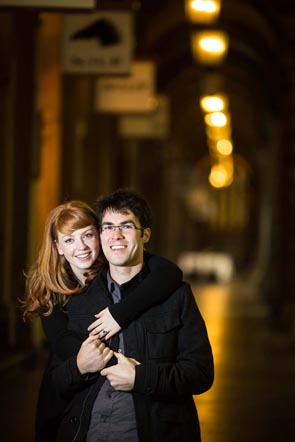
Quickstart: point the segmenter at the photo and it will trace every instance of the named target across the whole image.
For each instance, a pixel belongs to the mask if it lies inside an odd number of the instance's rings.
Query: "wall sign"
[[[121,137],[129,139],[140,139],[144,138],[153,139],[162,139],[168,137],[169,133],[169,118],[170,114],[169,109],[169,102],[166,96],[160,95],[162,96],[157,96],[156,100],[157,104],[154,110],[148,113],[142,114],[127,115],[125,114],[120,116],[118,120],[118,130]]]
[[[15,6],[24,7],[55,8],[69,8],[73,9],[75,8],[84,9],[95,8],[96,4],[96,0],[0,0],[0,6]]]
[[[120,113],[147,112],[154,110],[156,102],[155,91],[155,63],[148,61],[138,61],[132,63],[131,71],[129,76],[105,77],[99,78],[96,83],[96,110],[101,112]]]
[[[133,14],[129,11],[106,11],[84,14],[68,14],[64,15],[63,31],[63,50],[62,65],[64,73],[83,74],[127,74],[130,70],[130,66],[133,54]]]

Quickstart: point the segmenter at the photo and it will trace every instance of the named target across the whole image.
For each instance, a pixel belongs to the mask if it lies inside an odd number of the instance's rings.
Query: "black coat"
[[[123,331],[126,356],[135,358],[142,363],[136,367],[136,375],[133,393],[140,442],[170,442],[182,440],[189,442],[201,441],[198,418],[192,395],[200,394],[208,390],[212,385],[214,374],[212,353],[204,321],[196,305],[190,286],[184,284],[162,304],[150,309],[133,322]],[[60,425],[58,442],[83,441],[88,428],[93,403],[104,378],[99,375],[81,376],[77,370],[76,357],[71,357],[63,362],[55,356],[49,367],[50,379],[60,400],[61,408],[64,407],[63,399],[68,403]],[[106,287],[105,277],[102,271],[92,285],[86,296],[82,294],[74,297],[68,305],[68,326],[73,333],[81,336],[93,320],[94,314],[108,305],[112,301]],[[144,276],[144,270],[123,287],[121,296],[125,297]]]
[[[83,341],[88,335],[86,328],[95,317],[87,315],[83,320],[85,331],[81,325],[77,327],[68,328],[68,322],[69,316],[66,308],[62,308],[60,304],[56,304],[51,315],[47,316],[41,315],[43,327],[50,350],[50,355],[48,367],[44,374],[39,396],[37,411],[35,442],[55,442],[61,415],[63,414],[67,402],[54,392],[50,379],[50,370],[52,366],[52,358],[60,358],[59,362],[77,354]],[[110,305],[111,299],[107,299],[105,305],[109,305],[109,310],[115,320],[124,328],[133,320],[137,318],[149,308],[162,302],[182,284],[182,271],[172,262],[160,256],[144,251],[145,275],[137,289],[135,284],[134,288],[122,302]],[[83,301],[87,295],[93,299],[97,299],[93,292],[99,290],[99,286],[95,280],[83,288]],[[69,277],[75,279],[69,264],[68,266]],[[98,305],[94,305],[92,313],[99,313]]]

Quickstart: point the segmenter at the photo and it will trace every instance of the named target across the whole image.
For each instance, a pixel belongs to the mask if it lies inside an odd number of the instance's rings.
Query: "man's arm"
[[[209,341],[205,324],[196,304],[189,286],[185,284],[179,304],[181,310],[180,325],[177,338],[177,347],[175,361],[171,362],[162,362],[165,349],[160,346],[158,350],[159,353],[158,358],[154,354],[149,360],[144,363],[140,363],[134,359],[123,356],[125,355],[114,353],[118,360],[118,364],[106,368],[101,371],[102,375],[107,376],[111,384],[116,390],[127,391],[132,391],[143,394],[152,395],[158,395],[164,397],[177,397],[185,395],[201,394],[209,389],[213,383],[214,373],[212,350]]]
[[[185,395],[191,395],[200,394],[206,391],[212,386],[214,378],[214,367],[212,351],[207,332],[205,323],[195,301],[193,294],[189,285],[185,284],[180,290],[179,294],[180,324],[177,334],[177,351],[175,357],[175,361],[171,362],[155,357],[135,367],[136,373],[134,387],[133,391],[144,394],[153,395],[158,395],[166,397],[177,397]]]

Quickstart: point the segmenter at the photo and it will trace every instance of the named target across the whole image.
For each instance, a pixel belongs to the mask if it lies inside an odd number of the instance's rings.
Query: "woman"
[[[160,257],[145,253],[145,263],[149,270],[149,274],[141,284],[140,293],[135,290],[130,296],[119,303],[111,305],[100,312],[94,312],[95,319],[88,317],[84,317],[85,331],[83,335],[68,329],[67,305],[75,294],[81,293],[86,296],[96,289],[94,282],[97,275],[104,264],[104,259],[100,251],[99,243],[98,224],[95,212],[85,203],[80,201],[71,201],[56,207],[50,212],[46,224],[42,243],[36,260],[27,275],[26,288],[26,299],[24,303],[24,319],[41,316],[43,328],[51,350],[51,356],[56,355],[63,360],[78,353],[82,343],[90,333],[95,334],[99,337],[103,346],[115,334],[150,307],[163,301],[180,285],[182,278],[182,272],[176,265]],[[40,392],[37,413],[36,441],[54,441],[60,415],[66,405],[65,401],[55,396],[50,384],[49,375],[45,372]]]

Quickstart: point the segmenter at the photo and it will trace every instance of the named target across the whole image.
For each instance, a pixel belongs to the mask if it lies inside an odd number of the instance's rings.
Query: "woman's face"
[[[84,273],[91,268],[99,253],[99,239],[97,229],[92,225],[87,226],[87,227],[76,230],[70,234],[63,233],[59,231],[57,233],[57,239],[56,243],[58,252],[60,255],[64,255],[65,259],[69,262],[73,272],[80,282],[84,283],[85,280]]]

